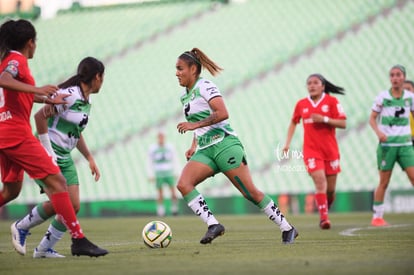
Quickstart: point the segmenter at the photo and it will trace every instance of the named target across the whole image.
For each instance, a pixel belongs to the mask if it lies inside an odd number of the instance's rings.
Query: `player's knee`
[[[20,192],[20,189],[10,188],[4,188],[2,191],[2,196],[5,203],[9,202],[17,198]]]
[[[191,192],[191,191],[194,187],[189,183],[185,181],[181,180],[179,180],[177,186],[177,188],[181,194],[186,194],[190,192]]]

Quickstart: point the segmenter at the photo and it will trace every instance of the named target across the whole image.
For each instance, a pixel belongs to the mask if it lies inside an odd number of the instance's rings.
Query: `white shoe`
[[[14,247],[19,254],[24,255],[26,254],[26,239],[27,235],[30,235],[29,230],[19,229],[17,227],[18,220],[11,225],[11,229],[12,241]]]
[[[46,251],[39,251],[36,247],[33,253],[33,258],[65,258],[65,256],[60,254],[56,251],[50,248]]]

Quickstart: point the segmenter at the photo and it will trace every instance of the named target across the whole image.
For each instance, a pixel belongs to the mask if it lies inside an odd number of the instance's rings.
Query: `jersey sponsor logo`
[[[305,118],[307,119],[303,119],[303,123],[307,124],[312,123],[313,123],[313,119],[311,118]]]
[[[209,95],[213,95],[219,93],[217,87],[213,86],[214,87],[210,87],[205,90],[210,93],[209,94]]]
[[[0,114],[0,122],[6,121],[7,120],[12,119],[12,115],[11,115],[10,111],[5,111],[1,113]]]
[[[232,165],[236,164],[236,160],[235,157],[230,157],[227,162],[228,164]]]

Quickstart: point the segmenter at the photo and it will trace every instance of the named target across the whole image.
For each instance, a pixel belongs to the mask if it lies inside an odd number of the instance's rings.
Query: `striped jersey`
[[[65,98],[67,104],[63,104],[55,105],[56,114],[48,120],[48,130],[50,139],[54,150],[58,158],[68,158],[70,153],[76,146],[82,132],[85,128],[88,122],[91,107],[90,100],[86,100],[83,95],[79,86],[73,86],[64,89],[60,89],[58,93],[63,94],[67,94],[71,95]]]
[[[414,111],[414,95],[408,91],[404,90],[400,98],[394,98],[389,89],[380,93],[375,100],[372,109],[375,112],[379,113],[378,120],[378,124],[379,130],[383,132],[387,137],[387,142],[380,143],[384,146],[402,146],[411,145],[411,132],[409,119],[411,111]]]
[[[148,161],[149,159],[148,172],[149,178],[160,177],[166,177],[175,176],[178,172],[178,165],[175,148],[169,144],[160,145],[158,144],[154,144],[150,146],[148,153]]]
[[[210,100],[216,97],[221,97],[221,93],[216,85],[207,79],[199,78],[190,90],[186,89],[181,97],[181,102],[183,107],[184,114],[188,122],[198,122],[210,116],[212,112],[212,110],[209,105]],[[215,124],[195,129],[194,132],[197,139],[198,148],[201,149],[211,146],[223,140],[226,133],[227,134],[236,136],[236,134],[229,124],[227,119]]]

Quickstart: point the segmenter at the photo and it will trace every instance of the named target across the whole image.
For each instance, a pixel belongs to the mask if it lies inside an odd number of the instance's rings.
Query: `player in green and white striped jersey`
[[[265,213],[280,229],[282,233],[282,243],[291,244],[298,235],[297,231],[289,223],[271,198],[262,192],[254,184],[247,163],[245,152],[243,146],[227,120],[229,116],[220,91],[214,83],[200,76],[202,68],[206,69],[214,76],[219,73],[222,69],[197,48],[193,48],[191,51],[187,51],[180,55],[176,63],[176,75],[181,86],[185,88],[181,100],[187,122],[180,122],[177,126],[178,132],[183,133],[194,130],[194,136],[192,144],[186,155],[188,161],[181,174],[177,186],[188,206],[207,224],[208,228],[200,243],[205,244],[210,243],[217,237],[224,234],[225,228],[218,221],[210,210],[203,196],[196,190],[196,186],[209,177],[222,172],[242,194],[247,199],[253,203]]]
[[[170,208],[172,215],[178,215],[178,202],[175,187],[175,183],[178,172],[178,164],[177,155],[174,147],[170,144],[165,142],[165,134],[160,130],[157,135],[157,143],[150,146],[148,153],[148,173],[150,182],[155,182],[158,194],[157,201],[157,216],[165,216],[166,213],[164,205],[164,200],[163,187],[164,185],[168,186],[171,194],[171,208]]]
[[[382,92],[377,96],[373,105],[369,122],[378,137],[379,141],[377,149],[377,163],[380,177],[379,184],[375,191],[373,207],[374,212],[371,224],[374,226],[383,226],[387,224],[383,218],[384,212],[384,196],[389,183],[395,162],[397,162],[406,173],[412,185],[414,186],[414,151],[411,140],[410,117],[410,113],[414,115],[414,94],[408,91],[403,89],[403,87],[406,75],[406,71],[404,67],[400,65],[395,65],[390,70],[389,75],[392,88]]]
[[[103,83],[104,71],[104,66],[102,62],[92,57],[86,57],[78,64],[78,73],[60,85],[57,93],[69,95],[65,98],[66,104],[56,105],[46,105],[35,114],[36,127],[40,141],[49,154],[54,158],[67,182],[69,194],[76,214],[80,209],[79,188],[79,181],[75,165],[70,152],[76,147],[89,163],[90,170],[96,182],[100,177],[100,172],[91,153],[90,152],[84,139],[82,133],[88,123],[91,106],[90,94],[98,93]],[[67,228],[60,221],[56,215],[48,229],[44,237],[34,251],[33,258],[62,258],[64,256],[56,252],[53,248],[57,242],[61,239]],[[28,234],[30,228],[40,224],[55,214],[54,210],[50,202],[46,201],[33,208],[30,213],[16,223],[17,228],[24,231]],[[41,181],[36,180],[36,182],[46,194],[50,191],[45,186]]]

